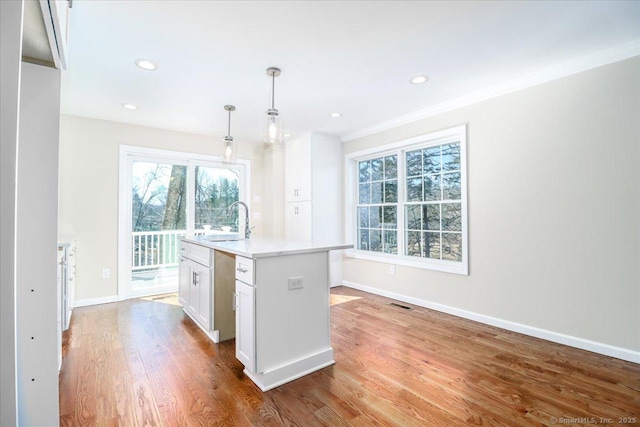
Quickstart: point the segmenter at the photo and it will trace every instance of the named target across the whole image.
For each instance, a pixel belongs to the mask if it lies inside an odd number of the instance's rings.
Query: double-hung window
[[[466,217],[466,126],[455,128],[402,141],[347,156],[347,174],[353,191],[347,192],[347,204],[350,208],[347,214],[347,226],[356,244],[349,256],[468,275],[468,259]]]

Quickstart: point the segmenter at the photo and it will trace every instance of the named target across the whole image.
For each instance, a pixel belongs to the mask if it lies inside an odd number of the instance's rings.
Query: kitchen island
[[[186,311],[215,342],[235,337],[236,356],[245,366],[244,372],[263,392],[334,363],[330,335],[329,274],[329,251],[349,248],[353,245],[333,243],[297,242],[278,239],[254,238],[245,240],[215,241],[200,236],[181,240],[180,300]],[[183,265],[183,261],[192,262],[194,256],[204,263],[194,266]],[[234,329],[232,315],[235,319]]]

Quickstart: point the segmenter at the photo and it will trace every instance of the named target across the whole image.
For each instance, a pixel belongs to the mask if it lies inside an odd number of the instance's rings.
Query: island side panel
[[[331,349],[330,339],[329,271],[328,251],[289,255],[256,259],[256,341],[257,369],[258,373],[275,369],[317,353]],[[289,279],[302,278],[302,289],[289,289]]]
[[[235,313],[233,309],[233,295],[235,291],[235,255],[217,250],[212,250],[214,253],[214,267],[213,294],[213,302],[214,309],[213,313],[214,329],[219,331],[219,341],[226,341],[235,337]]]

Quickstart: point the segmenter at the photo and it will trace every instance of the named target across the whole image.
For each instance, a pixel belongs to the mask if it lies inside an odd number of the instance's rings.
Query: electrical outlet
[[[108,268],[103,268],[102,273],[102,277],[103,279],[107,279],[110,278],[110,269]]]
[[[390,267],[389,271],[390,275],[395,275],[396,273],[396,269],[395,265],[390,265]]]
[[[295,289],[299,289],[303,288],[303,277],[293,277],[288,279],[288,287],[290,290]]]

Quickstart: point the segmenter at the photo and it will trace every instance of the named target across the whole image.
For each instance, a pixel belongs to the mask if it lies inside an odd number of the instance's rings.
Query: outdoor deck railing
[[[166,267],[173,267],[179,265],[179,251],[180,237],[186,235],[186,230],[168,230],[164,231],[154,231],[132,232],[132,270],[139,270]]]

